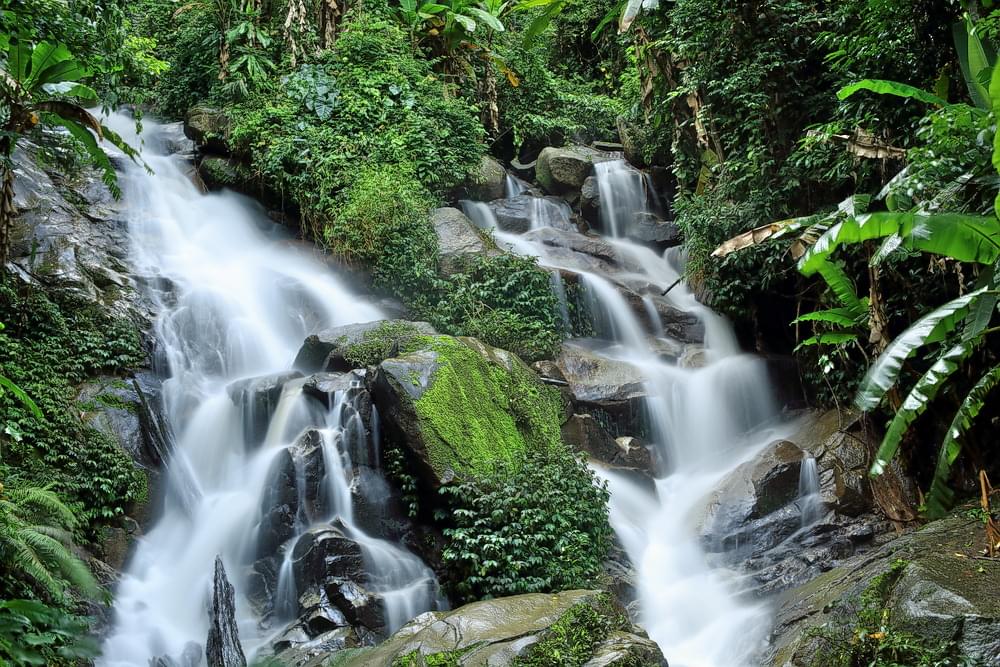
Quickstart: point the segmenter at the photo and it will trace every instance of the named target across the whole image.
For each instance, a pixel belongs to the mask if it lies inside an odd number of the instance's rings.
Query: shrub
[[[524,593],[554,591],[592,586],[600,574],[611,540],[607,503],[609,495],[605,486],[597,483],[594,474],[564,447],[533,450],[522,464],[505,466],[482,478],[469,479],[441,489],[451,509],[453,526],[444,530],[447,543],[442,555],[444,564],[453,577],[452,587],[457,600],[462,601]]]
[[[11,599],[0,601],[0,664],[15,667],[34,665],[46,665],[53,666],[86,664],[98,655],[99,648],[96,642],[88,637],[90,633],[89,620],[68,614],[65,610],[50,607],[39,601]]]

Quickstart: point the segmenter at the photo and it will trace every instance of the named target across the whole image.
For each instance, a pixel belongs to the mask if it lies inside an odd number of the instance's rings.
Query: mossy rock
[[[563,148],[546,147],[540,154],[536,166],[536,176],[539,183],[548,193],[558,195],[578,194],[588,176],[593,173],[593,165],[597,162],[601,162],[613,159],[609,154],[584,146],[570,146]]]
[[[532,667],[551,665],[581,666],[586,664],[629,667],[658,667],[667,665],[662,655],[653,643],[636,632],[623,612],[616,607],[607,593],[587,590],[574,590],[551,594],[528,594],[475,602],[448,612],[430,612],[417,617],[378,647],[333,662],[341,667],[464,667],[509,666]]]
[[[383,360],[397,355],[401,346],[415,337],[436,334],[435,330],[429,323],[400,320],[378,320],[369,322],[332,327],[306,338],[295,359],[293,366],[306,373],[329,371],[342,372],[377,364]]]
[[[545,385],[515,354],[486,345],[475,339],[443,336],[419,336],[410,341],[401,355],[380,363],[373,384],[376,404],[386,423],[386,430],[392,441],[406,448],[417,460],[423,477],[435,487],[458,476],[479,476],[494,471],[499,464],[518,464],[530,450],[561,446],[560,436],[563,408],[559,392]]]

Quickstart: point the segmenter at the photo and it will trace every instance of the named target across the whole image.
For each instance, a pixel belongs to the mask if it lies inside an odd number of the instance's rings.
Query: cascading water
[[[610,521],[639,574],[637,589],[643,625],[662,649],[672,667],[746,667],[763,647],[771,617],[765,605],[741,600],[737,574],[710,566],[698,537],[698,518],[707,498],[727,473],[791,429],[779,423],[763,361],[741,353],[728,323],[699,303],[679,278],[679,253],[670,251],[661,256],[650,249],[624,240],[636,215],[654,210],[647,176],[618,159],[595,164],[601,207],[601,222],[607,236],[601,239],[617,256],[619,268],[610,273],[573,250],[574,244],[585,245],[593,238],[563,229],[553,244],[533,232],[523,235],[495,232],[497,243],[515,252],[537,257],[544,268],[577,273],[597,334],[609,343],[596,352],[641,369],[647,386],[646,415],[653,445],[657,448],[668,475],[656,481],[655,494],[613,469],[596,468],[608,481],[611,494]],[[687,367],[664,361],[657,352],[664,337],[664,324],[656,305],[661,302],[696,319],[704,328],[703,366]],[[480,228],[496,227],[490,207],[470,201],[465,210]],[[645,326],[622,294],[621,286],[642,287],[641,311],[652,326]]]
[[[380,319],[381,312],[344,288],[318,257],[284,237],[248,200],[232,193],[204,195],[190,181],[185,164],[162,151],[158,125],[146,120],[144,158],[155,174],[131,165],[122,180],[129,219],[135,273],[150,285],[166,285],[162,291],[149,290],[158,312],[154,327],[163,362],[163,406],[175,443],[166,470],[162,516],[140,542],[117,588],[113,629],[104,644],[99,664],[106,667],[143,667],[156,655],[178,656],[193,642],[203,642],[209,626],[206,605],[216,554],[221,556],[237,590],[237,617],[241,638],[250,655],[267,641],[276,628],[264,628],[246,597],[244,574],[253,558],[262,505],[273,490],[267,483],[277,460],[311,432],[317,432],[325,469],[318,508],[312,513],[299,501],[294,534],[335,519],[362,549],[371,590],[383,597],[390,630],[435,604],[435,583],[432,573],[417,557],[395,544],[369,536],[352,522],[351,468],[373,446],[357,412],[351,388],[338,390],[322,401],[303,392],[305,380],[288,380],[266,415],[247,399],[270,377],[289,368],[305,336],[324,327]],[[296,604],[288,557],[281,567],[274,606],[276,620],[293,615]],[[137,144],[132,120],[115,114],[106,121]],[[303,494],[302,472],[296,468],[296,493]],[[264,376],[264,380],[248,380],[240,391],[234,381]]]
[[[823,505],[816,459],[810,456],[803,460],[801,464],[798,491],[798,502],[801,513],[801,522],[803,528],[810,526],[820,519],[823,511]]]

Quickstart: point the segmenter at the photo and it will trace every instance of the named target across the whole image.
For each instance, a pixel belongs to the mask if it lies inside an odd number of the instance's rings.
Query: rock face
[[[302,374],[297,371],[289,371],[276,374],[236,381],[227,386],[227,392],[234,404],[240,408],[247,445],[256,446],[264,442],[271,418],[277,406],[284,388],[288,382],[301,378]]]
[[[581,215],[588,223],[595,227],[600,226],[600,206],[601,204],[599,187],[595,176],[588,176],[582,184],[579,203],[579,207]]]
[[[617,439],[613,438],[593,416],[588,414],[574,414],[562,425],[562,436],[564,441],[576,450],[586,453],[592,458],[613,467],[631,469],[650,476],[654,474],[651,451],[635,438],[624,436]]]
[[[652,213],[639,213],[628,228],[628,236],[635,240],[640,242],[653,244],[664,247],[672,247],[680,244],[683,239],[681,231],[675,222],[662,220]]]
[[[579,342],[566,342],[563,346],[559,356],[556,360],[556,365],[567,386],[578,411],[585,411],[610,434],[615,437],[627,435],[646,436],[643,431],[646,389],[644,377],[639,369],[625,362],[608,359],[593,352]]]
[[[212,602],[209,610],[210,626],[206,644],[206,656],[208,667],[246,667],[247,663],[239,640],[235,614],[235,600],[234,589],[228,580],[221,558],[217,556],[215,562]]]
[[[595,591],[575,590],[552,594],[527,594],[472,603],[450,612],[429,612],[417,617],[380,646],[345,657],[341,663],[346,667],[390,667],[401,664],[452,664],[464,667],[500,667],[514,664],[519,659],[537,661],[531,664],[584,664],[592,667],[618,665],[641,665],[651,667],[666,667],[666,661],[656,645],[630,625],[623,613],[614,606],[608,595]],[[560,641],[564,633],[573,633],[579,654],[570,654],[567,646]],[[599,620],[592,624],[575,620],[593,614]],[[591,614],[580,613],[589,608]]]
[[[809,636],[808,629],[823,626],[852,633],[863,594],[874,601],[876,613],[887,613],[890,627],[895,631],[909,632],[936,644],[954,641],[962,654],[986,665],[1000,664],[1000,595],[1000,562],[972,559],[985,544],[982,525],[973,519],[957,516],[933,522],[922,529],[902,536],[869,553],[852,558],[800,587],[786,591],[780,598],[769,663],[779,667],[807,667],[822,659],[823,640]]]
[[[498,229],[505,232],[522,234],[531,230],[533,226],[554,228],[572,231],[576,229],[570,220],[572,212],[563,200],[555,197],[537,197],[530,194],[522,194],[514,197],[489,201],[489,206],[495,218]]]
[[[476,259],[485,256],[490,250],[479,231],[468,217],[457,208],[445,207],[434,209],[431,214],[431,223],[437,236],[440,256],[439,270],[443,275],[448,276],[459,272]]]
[[[542,150],[537,161],[536,170],[537,180],[549,194],[562,195],[579,192],[588,176],[592,173],[594,163],[611,159],[610,155],[588,147],[580,146],[572,146],[563,148],[548,147]]]
[[[479,166],[474,172],[470,174],[469,181],[463,185],[459,194],[461,198],[470,199],[476,201],[489,201],[503,197],[504,193],[506,172],[503,166],[492,156],[487,155],[482,158]]]
[[[531,448],[548,446],[558,442],[563,405],[557,391],[545,386],[521,360],[509,352],[485,345],[475,339],[438,336],[425,342],[422,348],[380,363],[374,378],[372,389],[387,439],[406,453],[423,482],[434,489],[460,472],[475,475],[490,471],[504,462],[516,462]],[[517,399],[524,395],[532,395],[530,407]]]
[[[385,347],[386,356],[395,356],[388,354],[395,345],[397,348],[403,336],[422,335],[433,335],[437,331],[427,322],[410,322],[403,320],[380,320],[370,322],[346,325],[331,328],[306,338],[295,359],[294,367],[308,373],[327,371],[341,372],[350,370],[355,367],[354,362],[348,359],[352,352],[362,352],[355,346],[368,343],[372,347],[381,342],[387,343]]]
[[[185,116],[184,131],[185,135],[196,143],[204,150],[224,154],[228,152],[227,142],[230,130],[231,122],[223,110],[213,107],[200,105],[190,108]]]

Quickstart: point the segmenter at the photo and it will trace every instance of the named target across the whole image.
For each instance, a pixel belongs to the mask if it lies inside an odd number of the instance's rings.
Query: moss
[[[550,665],[573,667],[583,665],[592,657],[597,646],[613,632],[630,629],[630,624],[625,614],[616,607],[608,593],[603,593],[594,599],[579,603],[564,613],[525,654],[516,658],[512,664],[516,667],[546,667]]]
[[[438,366],[430,386],[414,404],[424,434],[430,462],[440,476],[447,470],[478,476],[494,471],[498,463],[517,466],[529,449],[548,449],[559,445],[562,407],[558,392],[541,384],[531,371],[513,356],[508,358],[509,370],[502,359],[489,359],[464,341],[445,337],[420,337],[437,355]]]
[[[393,355],[393,350],[401,348],[411,339],[418,334],[418,329],[413,324],[403,321],[385,321],[375,328],[367,331],[363,334],[361,341],[346,346],[343,357],[354,366],[359,368],[377,364]]]
[[[474,647],[468,647],[463,649],[452,651],[422,655],[419,650],[414,650],[402,656],[395,658],[392,663],[392,667],[458,667],[460,658],[467,653]]]

